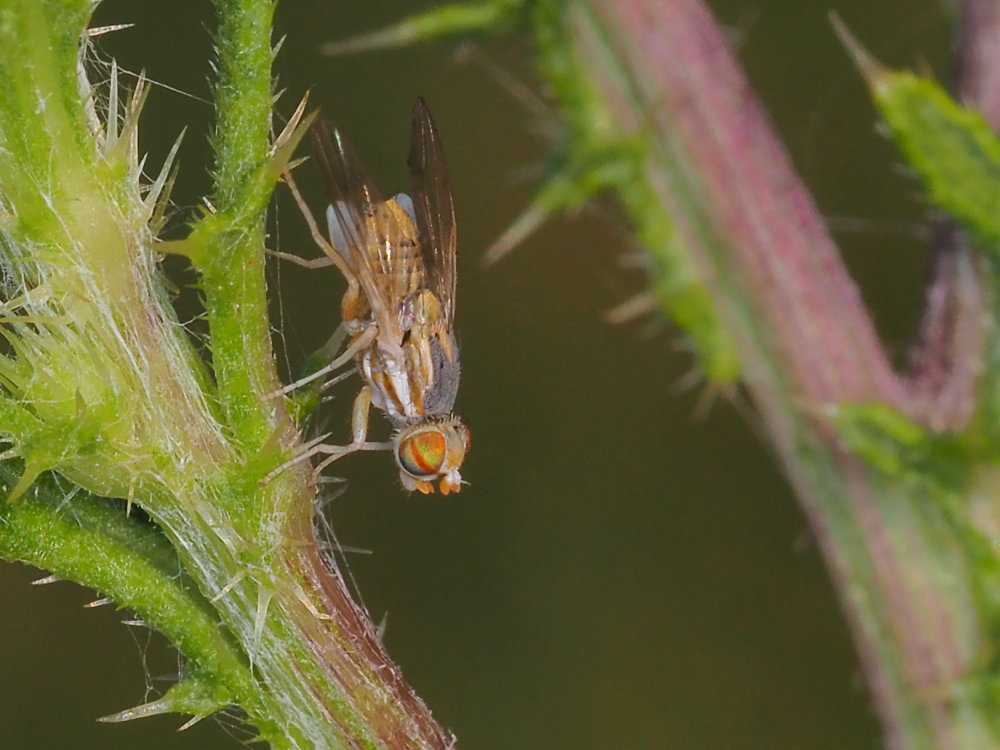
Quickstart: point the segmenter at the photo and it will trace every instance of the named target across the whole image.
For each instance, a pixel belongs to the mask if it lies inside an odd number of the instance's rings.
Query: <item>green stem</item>
[[[0,557],[25,562],[96,590],[113,601],[138,613],[146,625],[163,633],[187,658],[185,680],[204,678],[220,691],[215,700],[240,705],[254,705],[257,690],[239,649],[220,628],[214,611],[183,573],[174,550],[155,526],[125,515],[120,507],[78,491],[67,501],[64,489],[49,476],[37,482],[29,493],[19,501],[0,505]],[[9,488],[17,476],[7,467],[0,467],[0,474]]]
[[[86,89],[77,55],[92,4],[13,0],[0,8],[0,247],[4,251],[5,311],[2,330],[10,350],[0,361],[2,435],[25,465],[0,535],[0,554],[10,559],[30,560],[109,594],[167,633],[189,658],[190,674],[160,701],[113,718],[124,719],[169,710],[205,715],[236,702],[264,739],[277,748],[445,748],[453,744],[388,658],[370,621],[351,599],[339,574],[324,560],[313,535],[312,519],[316,490],[307,461],[270,476],[301,444],[281,400],[265,397],[277,384],[269,338],[264,270],[264,210],[301,129],[270,142],[272,1],[219,0],[215,192],[188,239],[172,246],[189,254],[200,274],[210,331],[211,375],[177,320],[156,264],[161,246],[154,235],[159,196],[144,185],[136,135],[144,92],[124,105],[114,68],[103,96]],[[82,493],[65,500],[79,512],[63,514],[53,484],[24,495],[34,479],[49,469],[95,494],[128,499],[154,519],[162,533],[139,535],[135,523]],[[174,550],[184,575],[164,582],[164,542]],[[94,560],[105,547],[112,565]],[[99,111],[101,101],[114,103],[110,112]]]
[[[252,177],[268,163],[272,108],[271,63],[273,56],[270,37],[274,5],[273,0],[218,0],[218,79],[215,86],[218,118],[212,142],[215,150],[215,187],[211,202],[214,214],[191,233],[199,245],[199,257],[213,347],[213,366],[224,411],[238,441],[252,451],[258,450],[274,430],[277,409],[263,407],[259,395],[274,389],[277,382],[271,351],[267,315],[264,251],[264,214],[274,181],[260,189]]]

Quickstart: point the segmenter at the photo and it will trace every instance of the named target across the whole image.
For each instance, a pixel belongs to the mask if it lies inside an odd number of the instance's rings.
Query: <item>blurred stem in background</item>
[[[932,81],[883,69],[835,22],[900,150],[924,185],[930,202],[950,215],[954,223],[939,222],[918,342],[904,371],[895,372],[827,229],[727,45],[724,33],[701,0],[598,0],[563,2],[493,0],[446,6],[362,37],[329,45],[330,54],[376,49],[457,34],[522,31],[535,39],[538,70],[554,96],[564,128],[552,158],[552,172],[530,207],[488,254],[495,261],[554,211],[580,204],[601,189],[616,195],[653,262],[653,293],[661,309],[689,336],[710,387],[722,388],[738,381],[749,392],[825,556],[858,648],[888,748],[1000,748],[1000,688],[997,659],[1000,631],[1000,441],[998,330],[994,306],[1000,245],[1000,146],[990,126],[1000,127],[1000,10],[989,0],[969,0],[955,8],[956,90],[963,104],[981,109],[986,118],[955,103]]]

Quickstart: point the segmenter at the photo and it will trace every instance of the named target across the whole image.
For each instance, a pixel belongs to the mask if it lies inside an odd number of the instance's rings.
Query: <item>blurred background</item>
[[[320,45],[380,27],[432,4],[410,0],[281,2],[276,27],[286,39],[276,67],[282,115],[290,113],[304,90],[350,137],[386,194],[405,189],[410,107],[416,94],[426,98],[435,114],[451,167],[460,231],[459,322],[464,370],[458,408],[475,436],[463,474],[471,484],[458,496],[407,496],[388,454],[355,455],[335,464],[348,489],[326,506],[354,581],[407,678],[466,749],[878,749],[881,738],[837,604],[795,501],[745,412],[722,398],[703,410],[704,390],[688,377],[694,365],[677,333],[655,316],[612,326],[605,314],[645,288],[626,226],[609,202],[551,222],[497,266],[484,270],[480,255],[525,206],[542,171],[555,121],[532,104],[546,96],[532,74],[530,45],[518,39],[429,46],[333,59],[318,55]],[[917,235],[924,210],[890,145],[877,135],[864,86],[829,28],[830,0],[715,0],[711,7],[732,32],[733,43],[803,175],[832,224],[891,351],[904,355],[917,317],[925,252]],[[20,565],[0,566],[0,719],[6,748],[227,748],[250,738],[232,719],[208,720],[177,736],[182,717],[168,716],[120,725],[97,725],[93,719],[148,700],[168,685],[178,660],[157,635],[123,623],[129,613],[82,607],[98,595],[68,583],[30,587],[42,573]],[[174,234],[206,188],[212,8],[202,0],[143,3],[106,0],[93,25],[133,22],[136,27],[97,39],[98,54],[165,85],[153,88],[146,111],[143,147],[156,165],[185,125]],[[939,2],[842,0],[833,6],[865,46],[888,64],[928,67],[945,78],[948,27]],[[284,371],[292,370],[336,328],[342,283],[334,270],[308,272],[286,263],[271,268],[277,348]],[[285,191],[279,191],[270,245],[308,256],[317,253]],[[338,386],[324,425],[346,436],[356,379]],[[311,204],[322,210],[317,182],[306,165],[298,174]],[[193,313],[190,293],[179,301],[185,317]],[[376,436],[386,424],[374,414]]]

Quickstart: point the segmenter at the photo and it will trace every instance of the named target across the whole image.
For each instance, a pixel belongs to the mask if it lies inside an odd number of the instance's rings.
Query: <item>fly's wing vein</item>
[[[453,324],[456,292],[456,224],[454,207],[446,161],[438,132],[425,101],[419,97],[414,104],[411,135],[411,147],[408,163],[410,171],[420,253],[427,279],[427,287],[438,297],[449,325]]]
[[[337,129],[332,128],[326,118],[320,117],[312,128],[314,152],[328,196],[337,236],[331,238],[336,246],[338,238],[344,246],[334,248],[342,253],[355,274],[377,324],[384,335],[398,342],[402,340],[398,312],[398,276],[405,272],[406,256],[414,254],[401,251],[401,239],[405,234],[391,213],[385,210],[381,195],[369,177],[358,155]]]

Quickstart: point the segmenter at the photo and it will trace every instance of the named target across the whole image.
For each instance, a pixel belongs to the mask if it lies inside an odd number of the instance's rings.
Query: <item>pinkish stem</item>
[[[933,429],[960,429],[971,417],[983,352],[983,301],[975,260],[944,242],[929,288],[920,346],[908,377],[894,373],[869,315],[812,200],[728,48],[723,33],[700,0],[590,0],[589,9],[571,14],[579,59],[625,134],[654,131],[644,171],[690,253],[738,348],[745,379],[824,554],[851,625],[890,748],[985,748],[991,719],[946,697],[950,686],[969,675],[984,647],[976,610],[972,569],[961,541],[948,537],[947,527],[902,480],[888,480],[845,451],[828,425],[816,417],[826,405],[872,402],[890,406]],[[985,76],[972,73],[998,53],[981,39],[965,62],[965,79],[993,91]],[[994,4],[983,2],[976,12],[997,16]]]
[[[957,430],[967,425],[975,406],[975,398],[983,367],[982,353],[985,343],[985,323],[989,310],[980,282],[983,261],[970,252],[965,239],[950,222],[940,222],[937,228],[922,321],[909,369],[916,409],[931,427],[942,430]],[[961,20],[955,42],[955,72],[953,86],[959,100],[980,110],[995,129],[1000,129],[1000,5],[990,0],[970,0],[961,7]]]
[[[891,368],[868,313],[809,194],[798,179],[789,158],[728,49],[723,34],[703,5],[695,0],[620,2],[594,2],[594,12],[606,22],[640,97],[653,108],[649,115],[659,136],[688,173],[683,178],[697,185],[700,193],[693,202],[713,236],[688,239],[710,285],[721,281],[712,270],[721,244],[729,254],[743,286],[748,288],[770,350],[779,355],[791,389],[810,403],[880,401],[902,407],[907,401],[904,387]],[[662,177],[657,180],[661,194],[671,188]]]

